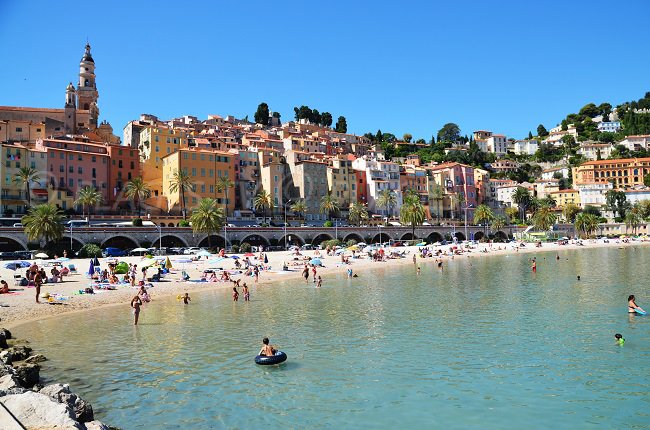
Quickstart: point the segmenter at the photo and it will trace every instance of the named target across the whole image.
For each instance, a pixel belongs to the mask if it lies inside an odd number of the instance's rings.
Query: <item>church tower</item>
[[[66,134],[75,134],[76,130],[76,94],[75,89],[72,83],[70,82],[66,89],[66,102],[64,108],[65,117],[64,124],[64,129]]]
[[[86,110],[90,111],[90,129],[97,128],[99,112],[97,105],[98,95],[95,79],[95,64],[90,52],[91,48],[88,42],[85,47],[85,53],[81,60],[80,65],[79,82],[77,88],[77,105],[80,110]]]

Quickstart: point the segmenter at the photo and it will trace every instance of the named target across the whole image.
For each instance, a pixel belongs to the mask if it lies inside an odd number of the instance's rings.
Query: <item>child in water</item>
[[[621,346],[624,345],[625,340],[622,336],[621,334],[617,333],[616,335],[615,333],[616,344]]]
[[[238,291],[237,291],[236,287],[233,287],[232,298],[233,296],[233,301],[238,301],[239,295]]]
[[[187,305],[191,300],[189,294],[186,292],[182,298],[184,304]]]
[[[244,300],[246,301],[250,301],[250,295],[248,287],[246,283],[244,283],[243,286],[243,290]]]
[[[319,288],[322,286],[322,280],[321,276],[318,276],[316,287]]]

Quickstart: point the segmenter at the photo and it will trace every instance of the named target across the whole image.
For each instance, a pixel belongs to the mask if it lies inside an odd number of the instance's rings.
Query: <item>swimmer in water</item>
[[[421,270],[420,267],[417,267],[417,275],[420,275],[421,274]]]
[[[184,304],[187,305],[191,300],[189,295],[190,294],[186,292],[182,298]]]
[[[616,344],[621,346],[624,345],[625,340],[622,336],[621,334],[617,333],[616,335],[615,333]]]
[[[534,260],[533,258],[531,268],[533,273],[536,273],[537,267],[535,258]]]
[[[633,313],[637,312],[637,310],[643,313],[645,313],[645,311],[635,303],[635,296],[631,294],[628,298],[628,311],[629,313]]]

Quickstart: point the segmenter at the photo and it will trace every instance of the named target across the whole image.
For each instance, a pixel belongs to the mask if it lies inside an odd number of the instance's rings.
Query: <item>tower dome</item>
[[[82,58],[82,62],[90,62],[94,63],[94,61],[90,52],[90,50],[91,48],[89,43],[87,43],[85,47],[85,52],[83,57]]]

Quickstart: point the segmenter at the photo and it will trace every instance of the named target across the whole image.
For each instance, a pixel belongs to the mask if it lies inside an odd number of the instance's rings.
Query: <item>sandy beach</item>
[[[360,275],[380,265],[384,267],[392,265],[413,265],[413,255],[417,255],[417,265],[435,264],[436,257],[419,258],[421,247],[384,248],[387,254],[392,251],[402,253],[403,258],[388,258],[383,261],[373,261],[364,253],[357,253],[358,258],[353,258],[350,252],[344,253],[349,259],[349,264],[342,263],[340,255],[326,255],[324,251],[303,251],[300,256],[285,250],[265,253],[268,261],[265,265],[271,269],[261,271],[257,285],[252,277],[236,272],[235,259],[228,258],[214,264],[202,259],[195,262],[181,262],[189,256],[169,255],[173,267],[161,282],[154,282],[149,290],[152,300],[147,306],[155,306],[156,299],[180,294],[219,289],[232,288],[233,283],[229,281],[199,282],[205,269],[214,268],[233,272],[232,279],[241,279],[241,285],[245,282],[251,287],[251,294],[255,294],[255,288],[271,286],[279,281],[301,278],[304,264],[314,257],[321,259],[323,267],[317,267],[317,276],[321,276],[326,284],[328,278],[347,276],[347,268]],[[128,285],[118,285],[116,290],[95,290],[93,294],[80,294],[79,291],[91,286],[92,282],[87,275],[90,259],[73,259],[63,264],[74,264],[79,272],[65,277],[63,282],[44,284],[40,293],[47,293],[58,298],[51,301],[42,298],[40,304],[35,302],[35,288],[13,285],[15,272],[0,265],[0,278],[7,281],[12,291],[8,294],[0,294],[0,325],[11,328],[24,323],[72,312],[97,311],[108,306],[129,306],[130,301],[139,289]],[[588,240],[582,241],[582,245],[572,241],[568,244],[544,243],[540,248],[528,242],[523,248],[513,244],[479,244],[452,257],[450,250],[452,245],[428,246],[428,250],[444,252],[440,257],[446,265],[467,258],[481,258],[505,254],[551,252],[589,249],[597,247],[625,247],[646,245],[650,242],[634,241],[625,242],[618,239],[613,239],[608,242]],[[141,265],[146,259],[142,257],[122,257],[120,261]],[[48,275],[52,264],[46,260],[37,260],[37,264],[43,264]],[[182,276],[183,269],[190,277],[190,281],[183,281]],[[254,257],[249,257],[252,263],[259,263],[258,252]],[[154,266],[148,269],[149,277],[158,271]],[[101,268],[107,268],[106,259],[100,258]],[[282,271],[285,261],[289,266],[287,271]],[[242,261],[245,257],[241,254],[236,254]],[[311,268],[309,282],[313,282]],[[138,270],[138,281],[142,275]],[[27,269],[18,269],[21,273]]]

